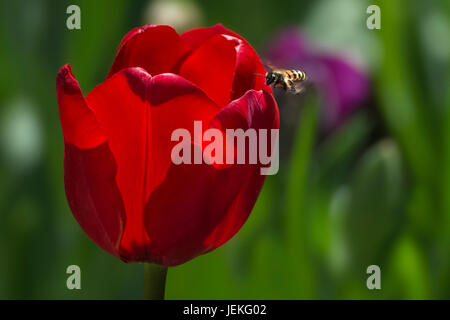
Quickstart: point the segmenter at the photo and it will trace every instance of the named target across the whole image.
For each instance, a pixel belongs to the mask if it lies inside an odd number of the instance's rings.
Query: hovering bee
[[[304,90],[305,84],[308,78],[305,72],[298,70],[293,69],[271,68],[265,75],[261,74],[255,74],[257,75],[264,76],[266,79],[265,85],[273,85],[273,87],[282,87],[285,91],[289,90],[291,92],[295,94],[300,94]]]

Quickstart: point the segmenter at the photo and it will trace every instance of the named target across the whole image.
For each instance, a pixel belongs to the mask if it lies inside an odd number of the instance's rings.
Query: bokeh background
[[[107,1],[0,0],[0,299],[141,299],[143,265],[126,264],[104,252],[87,237],[72,217],[64,195],[62,162],[63,142],[56,100],[55,81],[57,71],[64,63],[70,63],[85,95],[105,78],[121,38],[133,27],[148,23],[170,23],[180,32],[190,28],[221,23],[245,37],[264,59],[277,60],[284,67],[305,68],[318,83],[299,98],[276,92],[281,114],[281,149],[279,174],[268,178],[250,218],[234,239],[215,251],[169,270],[165,297],[174,299],[450,299],[450,1],[391,0],[387,1],[339,0],[309,1],[305,0],[149,1]],[[81,266],[82,290],[66,289],[66,267],[73,264]],[[367,8],[372,3],[381,7],[381,31],[366,28]],[[382,290],[368,290],[366,269],[371,264],[380,265]],[[66,9],[72,3],[81,7],[81,30],[68,30]]]

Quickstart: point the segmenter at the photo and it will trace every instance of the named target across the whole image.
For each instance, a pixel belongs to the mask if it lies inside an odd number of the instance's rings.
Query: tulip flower
[[[311,80],[316,86],[323,100],[322,114],[323,120],[323,125],[326,130],[332,129],[338,126],[350,115],[364,104],[368,100],[370,92],[370,83],[366,74],[349,61],[331,52],[325,52],[315,49],[311,42],[307,40],[303,34],[296,29],[289,28],[282,31],[278,34],[270,41],[266,54],[267,60],[274,65],[287,68],[299,68],[305,71]]]
[[[242,226],[250,214],[264,182],[264,176],[260,174],[261,164],[212,165],[208,164],[174,164],[171,160],[171,151],[175,143],[171,138],[172,131],[182,127],[192,132],[194,121],[201,121],[203,129],[216,128],[222,131],[228,128],[278,129],[279,125],[278,109],[270,88],[264,84],[264,78],[256,75],[265,71],[256,51],[242,37],[220,25],[191,30],[179,35],[170,26],[148,25],[131,30],[123,39],[106,80],[93,89],[87,96],[83,95],[69,65],[63,66],[57,76],[57,97],[64,140],[64,181],[67,200],[74,217],[88,236],[102,249],[126,262],[149,262],[165,266],[179,265],[226,243]],[[192,140],[192,147],[204,148]]]

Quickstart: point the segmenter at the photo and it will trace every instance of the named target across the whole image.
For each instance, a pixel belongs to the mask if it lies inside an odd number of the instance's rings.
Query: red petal
[[[57,98],[59,109],[61,124],[65,142],[70,143],[80,148],[86,149],[95,147],[105,142],[106,138],[97,121],[93,112],[87,104],[84,98],[78,83],[72,73],[70,65],[65,65],[59,70],[57,77]]]
[[[221,35],[216,35],[206,41],[200,46],[186,60],[180,68],[180,75],[191,81],[202,89],[213,100],[220,106],[225,106],[230,99],[231,89],[233,81],[236,58],[235,42],[226,38]]]
[[[211,122],[211,126],[219,128],[223,130],[231,128],[243,128],[245,131],[247,128],[262,129],[267,129],[269,133],[271,129],[279,129],[279,114],[277,105],[272,95],[264,91],[257,92],[253,91],[249,91],[241,98],[232,102],[218,114]],[[228,213],[216,227],[214,231],[206,238],[203,244],[206,252],[210,251],[220,246],[229,240],[242,226],[247,219],[256,201],[263,184],[265,177],[260,171],[260,166],[253,165],[248,173],[240,178],[241,188]],[[267,150],[273,150],[269,138]]]
[[[87,100],[90,106],[95,110],[98,119],[108,137],[109,145],[118,165],[117,182],[123,198],[127,217],[127,223],[121,243],[121,253],[130,261],[149,261],[148,249],[152,240],[148,236],[143,226],[142,217],[143,207],[152,190],[163,181],[171,162],[171,133],[178,128],[192,128],[194,120],[208,121],[218,112],[218,106],[208,99],[204,93],[190,83],[177,75],[169,74],[163,74],[152,78],[147,72],[139,68],[130,68],[119,72],[97,87],[88,95]]]
[[[249,128],[260,129],[279,129],[279,114],[276,102],[272,95],[264,91],[249,90],[244,96],[239,99],[232,102],[218,113],[210,122],[210,126],[223,130],[231,128],[234,129],[240,128],[245,130]]]
[[[106,141],[106,137],[97,120],[94,113],[85,100],[77,82],[72,73],[69,65],[65,65],[60,70],[57,77],[57,95],[61,122],[65,141],[64,164],[64,177],[66,194],[70,208],[75,218],[89,237],[107,252],[119,257],[119,243],[125,221],[125,212],[120,193],[115,182],[116,164]]]
[[[231,100],[237,99],[244,95],[249,90],[264,90],[271,94],[272,94],[272,90],[270,86],[265,86],[265,77],[260,75],[265,75],[265,69],[254,49],[244,40],[237,40],[239,44],[236,48],[237,54],[235,73],[232,89]]]
[[[73,145],[68,143],[65,145],[64,158],[64,178],[66,194],[69,206],[76,220],[89,237],[103,249],[113,255],[120,257],[119,248],[120,240],[126,220],[124,207],[121,196],[115,178],[117,169],[115,161],[107,143],[104,143],[94,148],[85,150],[80,149]]]
[[[211,165],[185,165],[171,166],[163,183],[157,187],[150,197],[145,208],[144,219],[147,231],[152,240],[151,254],[156,262],[168,266],[180,264],[193,258],[224,243],[238,231],[247,218],[254,204],[262,186],[265,176],[260,175],[260,165],[232,165],[224,169],[219,170]],[[229,128],[256,128],[279,128],[278,110],[272,96],[266,93],[250,91],[242,98],[232,103],[221,111],[211,122],[216,127],[222,130]]]
[[[203,241],[215,228],[228,212],[233,200],[238,194],[241,184],[240,179],[248,174],[244,166],[235,166],[222,170],[216,170],[213,166],[205,164],[197,165],[183,164],[181,165],[171,165],[165,180],[151,195],[145,208],[144,219],[147,231],[152,240],[152,248],[151,253],[154,261],[162,265],[171,266],[183,263],[204,252]]]
[[[130,67],[142,67],[150,74],[154,76],[161,73],[170,72],[180,58],[188,52],[188,48],[181,39],[174,29],[168,26],[160,26],[148,25],[141,28],[136,28],[131,31],[125,36],[120,45],[114,62],[108,76],[109,77],[120,70]]]
[[[270,93],[273,93],[271,87],[265,85],[265,77],[256,74],[265,74],[265,69],[257,53],[246,40],[239,35],[219,24],[212,27],[192,29],[186,32],[181,35],[182,40],[190,46],[193,51],[205,42],[217,35],[228,35],[230,39],[235,39],[237,55],[235,68],[233,67],[235,74],[231,94],[230,101],[241,97],[247,91],[252,89],[257,90],[263,89]]]
[[[232,36],[240,39],[244,39],[242,37],[218,23],[217,25],[210,27],[197,28],[187,31],[180,35],[181,39],[193,49],[195,49],[201,45],[206,41],[212,37],[216,35],[223,35],[223,34]]]

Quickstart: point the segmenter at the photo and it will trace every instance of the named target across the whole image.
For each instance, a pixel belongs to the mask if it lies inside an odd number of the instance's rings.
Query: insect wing
[[[292,92],[296,95],[298,95],[302,93],[306,88],[307,84],[308,83],[304,81],[300,81],[298,82],[294,82],[293,86],[291,88]]]

